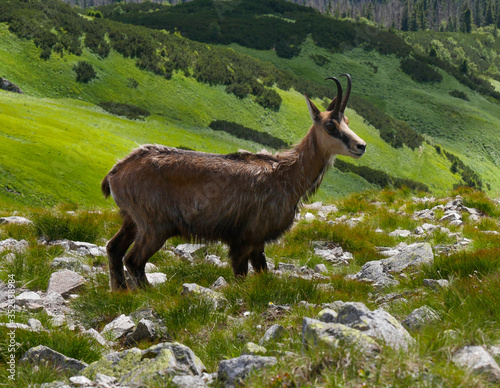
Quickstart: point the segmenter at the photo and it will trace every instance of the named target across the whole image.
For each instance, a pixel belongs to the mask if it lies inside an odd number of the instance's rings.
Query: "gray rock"
[[[279,340],[285,335],[286,331],[286,329],[282,326],[278,324],[274,324],[268,329],[266,331],[264,335],[259,342],[259,345],[264,346],[270,342]]]
[[[405,238],[410,236],[411,235],[411,231],[407,230],[404,230],[398,229],[394,231],[390,233],[389,232],[389,236],[397,237],[401,237]]]
[[[423,281],[424,285],[425,285],[437,291],[441,289],[449,287],[449,281],[445,279],[437,279],[439,280],[431,279],[424,279]]]
[[[289,263],[283,263],[281,261],[276,269],[284,271],[297,272],[298,269],[296,265]]]
[[[74,270],[73,271],[81,270],[82,264],[76,257],[70,256],[64,256],[62,257],[58,257],[54,258],[51,264],[52,269],[53,268]]]
[[[159,272],[156,272],[152,273],[146,273],[146,277],[150,284],[153,285],[153,286],[162,284],[166,282],[167,281],[167,277],[166,274]]]
[[[135,345],[141,341],[153,341],[157,335],[155,325],[152,321],[143,318],[139,322],[135,330],[131,333],[127,335],[125,342],[125,346]]]
[[[471,371],[471,372],[483,375],[489,380],[494,383],[498,383],[500,380],[500,367],[490,354],[481,346],[465,346],[457,351],[452,357],[452,361],[456,364]]]
[[[147,386],[150,379],[164,379],[169,376],[178,375],[190,375],[201,376],[205,369],[205,367],[199,358],[187,347],[178,343],[160,343],[142,351],[137,348],[133,348],[120,352],[111,353],[106,355],[83,370],[81,374],[93,380],[98,374],[102,374],[116,378],[121,385],[140,386]]]
[[[330,323],[335,323],[337,318],[338,313],[334,310],[329,308],[328,308],[321,310],[318,314],[318,318],[321,322]]]
[[[444,222],[442,221],[451,222],[457,222],[457,221],[461,222],[462,221],[460,213],[455,211],[446,211],[443,217],[441,217],[439,221]]]
[[[59,293],[62,297],[67,297],[71,294],[79,290],[86,281],[83,277],[74,271],[65,269],[66,270],[61,270],[52,274],[49,281],[49,285],[47,290],[47,294],[50,294],[51,292],[55,292]]]
[[[204,244],[180,244],[173,249],[174,253],[175,253],[180,256],[187,255],[191,255],[205,248],[207,246]]]
[[[207,387],[207,385],[204,380],[200,377],[199,376],[183,375],[179,375],[181,376],[175,376],[172,380],[172,384],[177,387],[182,388],[203,388]]]
[[[0,220],[0,224],[6,224],[29,225],[33,223],[32,221],[24,217],[16,216],[12,216],[8,217],[1,217]]]
[[[237,358],[222,361],[219,363],[218,376],[218,380],[222,383],[225,388],[234,387],[239,384],[254,370],[259,370],[268,366],[276,365],[277,359],[274,357],[254,356],[250,355],[244,355]]]
[[[223,294],[219,292],[198,285],[194,283],[184,283],[183,288],[182,295],[197,295],[207,299],[212,302],[215,309],[221,308],[226,305],[227,301]]]
[[[84,376],[79,375],[77,376],[73,376],[68,379],[72,382],[71,383],[77,386],[93,386],[93,381]]]
[[[207,255],[204,260],[206,262],[210,264],[212,264],[218,267],[223,267],[227,266],[227,263],[221,261],[221,259],[216,255]]]
[[[94,380],[96,383],[98,387],[105,388],[109,388],[115,386],[117,379],[114,377],[106,375],[101,373],[97,373]]]
[[[419,211],[415,211],[413,214],[413,218],[423,219],[427,219],[430,220],[434,219],[435,215],[434,211],[430,209],[426,209]]]
[[[36,293],[32,291],[25,291],[18,295],[15,299],[16,304],[20,305],[18,306],[23,306],[29,303],[33,303],[40,304],[42,303],[42,298]]]
[[[302,330],[302,344],[304,348],[309,348],[322,345],[334,348],[341,346],[345,346],[354,348],[362,352],[368,356],[374,356],[380,353],[381,349],[374,339],[360,331],[338,323],[328,323],[309,318],[304,318]]]
[[[79,372],[88,366],[86,363],[66,356],[46,346],[40,345],[39,346],[30,348],[23,356],[20,360],[21,363],[28,363],[36,365],[40,367],[45,363],[49,363],[60,369],[67,371]]]
[[[24,251],[24,250],[28,248],[29,244],[26,240],[24,240],[18,241],[12,238],[8,238],[8,239],[0,241],[0,252],[7,250],[18,252]]]
[[[148,273],[153,273],[158,271],[158,267],[152,263],[148,262],[145,266],[145,272]]]
[[[430,244],[426,243],[414,243],[406,247],[399,253],[386,259],[381,260],[386,271],[394,273],[398,273],[401,272],[407,268],[412,267],[419,266],[423,264],[432,264],[434,257]]]
[[[328,270],[325,264],[318,264],[314,267],[314,271],[317,273],[321,273],[328,272]]]
[[[412,330],[421,328],[423,326],[430,324],[439,320],[439,315],[433,310],[427,306],[423,306],[414,310],[403,320],[402,324],[407,328]]]
[[[123,337],[133,330],[135,326],[134,322],[132,320],[129,316],[122,314],[111,322],[106,325],[101,332],[101,335],[105,338],[109,338],[114,341]]]
[[[20,323],[9,323],[11,322],[6,323],[0,322],[0,327],[5,327],[9,329],[18,329],[30,331],[33,331],[32,327],[28,325]]]
[[[213,284],[210,288],[214,290],[215,290],[227,287],[228,285],[227,281],[223,278],[225,277],[220,276]]]
[[[264,355],[267,353],[267,349],[264,347],[256,344],[252,342],[247,342],[244,346],[242,350],[241,355]]]
[[[382,260],[377,261],[371,261],[364,264],[359,272],[353,275],[348,275],[344,278],[352,280],[364,281],[372,283],[376,286],[380,286],[382,287],[391,285],[395,285],[399,283],[398,281],[394,279],[392,275],[388,273],[384,267]]]
[[[364,304],[357,302],[348,302],[343,305],[338,312],[337,322],[358,330],[371,337],[383,340],[389,346],[396,350],[401,349],[408,352],[409,347],[414,344],[414,340],[404,327],[391,315],[381,308],[374,311],[369,310]]]
[[[28,325],[30,326],[32,330],[38,332],[43,330],[43,326],[39,320],[34,318],[30,318],[28,321]]]
[[[100,333],[95,330],[96,329],[91,328],[82,332],[82,334],[83,334],[95,339],[98,343],[104,346],[108,346],[108,343]]]

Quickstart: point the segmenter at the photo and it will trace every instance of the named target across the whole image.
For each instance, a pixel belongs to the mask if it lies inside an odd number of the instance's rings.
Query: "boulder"
[[[41,367],[45,363],[49,363],[59,369],[67,371],[79,372],[88,366],[86,363],[66,356],[46,346],[40,345],[39,346],[30,348],[23,356],[20,360],[21,363],[29,363]]]
[[[381,308],[373,311],[369,310],[363,303],[355,302],[347,302],[338,310],[337,322],[361,331],[365,334],[373,338],[383,340],[385,344],[396,350],[400,350],[408,351],[409,347],[414,344],[414,340],[404,327],[391,315]]]
[[[404,319],[402,323],[406,328],[411,329],[418,329],[425,325],[430,324],[439,320],[439,315],[433,310],[427,306],[423,306],[414,310]]]
[[[340,346],[345,346],[354,348],[362,352],[368,356],[374,356],[380,353],[381,349],[374,339],[360,331],[338,323],[328,323],[309,318],[304,318],[302,332],[302,344],[304,348],[309,348],[320,345],[325,345],[329,347],[336,348]]]
[[[126,335],[134,329],[135,325],[130,317],[122,314],[106,325],[101,332],[101,334],[104,338],[108,338],[114,341],[118,340]]]
[[[153,272],[151,273],[146,273],[146,277],[149,283],[154,286],[162,284],[166,282],[167,281],[167,277],[166,274],[159,272]]]
[[[322,322],[331,323],[335,323],[337,318],[338,313],[334,310],[329,308],[328,308],[321,310],[318,314],[318,319]]]
[[[20,306],[24,306],[28,304],[29,303],[41,304],[42,303],[42,299],[40,295],[39,296],[36,292],[30,291],[25,291],[18,295],[15,299],[16,304]]]
[[[239,357],[227,360],[220,361],[218,372],[218,379],[224,387],[228,388],[237,386],[254,370],[259,370],[268,366],[276,365],[277,361],[276,357],[269,357],[248,355],[244,355]]]
[[[215,290],[227,287],[228,285],[228,284],[224,277],[220,276],[220,277],[216,279],[216,280],[210,288],[214,290]]]
[[[241,355],[264,355],[267,353],[267,349],[264,347],[256,344],[252,342],[247,342],[244,346],[242,350]]]
[[[274,324],[268,329],[266,331],[264,335],[259,342],[259,346],[264,346],[269,343],[271,342],[280,340],[285,334],[286,333],[286,329],[282,326],[278,324]]]
[[[439,280],[431,279],[424,279],[423,281],[424,285],[425,285],[435,290],[436,291],[449,287],[449,281],[445,279],[437,279]]]
[[[9,217],[0,217],[0,224],[9,224],[26,225],[30,225],[34,222],[24,217],[16,216],[11,216]]]
[[[18,241],[12,238],[8,238],[8,239],[0,241],[0,252],[7,250],[19,252],[24,251],[29,245],[29,243],[25,240]]]
[[[490,354],[481,346],[465,346],[458,350],[452,357],[452,361],[456,364],[471,371],[471,372],[483,375],[489,380],[494,383],[500,382],[500,367]]]
[[[175,387],[184,388],[203,388],[207,387],[207,385],[204,380],[200,377],[199,376],[185,375],[180,375],[178,376],[174,376],[171,382]]]
[[[207,246],[204,244],[191,244],[187,243],[189,244],[181,244],[177,246],[173,249],[174,253],[175,253],[180,256],[189,255],[189,256],[205,248]]]
[[[125,340],[125,346],[135,345],[141,341],[153,341],[157,335],[155,325],[152,321],[143,318],[138,322],[136,329],[132,333],[128,334]]]
[[[71,270],[66,269],[53,273],[50,278],[47,293],[55,292],[58,293],[65,298],[79,290],[86,281],[82,276]]]
[[[0,89],[7,91],[16,93],[20,94],[24,94],[20,87],[8,80],[0,77]]]
[[[182,295],[197,295],[202,297],[210,301],[213,305],[215,309],[221,308],[226,305],[227,301],[223,294],[219,292],[198,285],[194,283],[184,283],[183,288]]]
[[[102,374],[116,378],[119,384],[133,386],[148,386],[148,382],[152,379],[165,379],[175,375],[186,375],[201,376],[205,369],[205,367],[199,358],[187,347],[179,343],[160,343],[142,351],[137,348],[133,348],[120,352],[111,353],[106,355],[83,370],[81,374],[93,380],[98,374]]]

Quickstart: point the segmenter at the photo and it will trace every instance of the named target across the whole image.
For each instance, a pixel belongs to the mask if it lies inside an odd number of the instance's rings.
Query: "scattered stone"
[[[101,332],[101,335],[105,338],[109,338],[114,341],[118,340],[126,335],[134,329],[135,325],[130,317],[122,314],[111,322],[106,325]]]
[[[316,219],[316,215],[315,217],[312,213],[307,212],[304,216],[304,220],[307,222],[311,222],[315,220]]]
[[[11,322],[5,323],[1,322],[0,325],[0,327],[5,327],[9,329],[18,329],[30,331],[33,331],[32,327],[28,325],[20,323],[9,323]]]
[[[153,273],[158,271],[158,267],[154,264],[149,262],[145,264],[145,272],[148,273]]]
[[[303,347],[308,348],[312,346],[325,345],[334,348],[341,346],[353,347],[369,356],[374,356],[380,353],[381,349],[374,339],[360,331],[338,323],[328,323],[309,318],[304,318],[302,330],[302,343]]]
[[[429,209],[425,209],[423,210],[414,212],[412,217],[416,219],[426,219],[431,220],[435,218],[435,213],[433,210]]]
[[[389,258],[381,260],[386,271],[394,273],[398,273],[410,267],[419,266],[423,264],[432,264],[434,257],[430,244],[426,243],[414,243],[406,247],[399,253]]]
[[[114,386],[116,384],[117,380],[115,377],[109,376],[101,373],[97,373],[94,379],[98,387],[106,388]]]
[[[58,257],[53,259],[51,266],[52,268],[73,270],[74,271],[81,270],[82,266],[82,264],[76,257],[70,256],[65,256],[61,257]]]
[[[180,375],[178,376],[174,376],[172,380],[172,384],[177,387],[182,388],[205,388],[208,386],[207,385],[203,379],[199,376],[184,375]]]
[[[8,239],[1,241],[0,242],[0,252],[2,252],[6,250],[14,251],[15,252],[19,252],[23,251],[28,248],[29,244],[26,240],[24,240],[18,241],[12,238],[8,238]]]
[[[81,361],[66,356],[46,346],[40,345],[39,346],[30,348],[23,356],[20,361],[20,363],[24,363],[24,362],[39,366],[39,367],[43,365],[42,363],[50,363],[57,368],[68,371],[78,372],[87,367],[88,365]]]
[[[279,340],[285,335],[286,331],[284,327],[278,324],[274,324],[268,329],[267,330],[264,335],[259,342],[259,345],[264,346],[270,342]]]
[[[220,258],[216,255],[207,255],[204,260],[205,260],[205,262],[212,264],[218,267],[226,267],[227,265],[228,264],[220,260]]]
[[[490,381],[497,384],[500,380],[500,367],[490,354],[481,346],[465,346],[457,351],[452,357],[453,362],[458,365],[465,368],[474,373],[484,375]]]
[[[374,286],[378,286],[383,287],[393,285],[397,285],[399,282],[393,278],[393,276],[386,271],[381,260],[377,261],[371,261],[364,264],[359,272],[353,275],[347,275],[345,278],[349,280],[357,280],[359,281],[373,283]]]
[[[99,332],[92,328],[82,332],[82,334],[86,335],[93,338],[100,344],[104,346],[108,346],[108,343],[104,338]]]
[[[256,344],[252,342],[247,342],[244,346],[242,350],[241,355],[264,355],[267,353],[267,349],[264,347]]]
[[[60,327],[64,325],[66,321],[66,318],[64,314],[58,314],[60,315],[55,315],[51,320],[51,326],[54,328]]]
[[[403,320],[402,324],[408,329],[412,330],[419,329],[424,326],[435,322],[440,319],[439,315],[433,310],[427,306],[423,306],[414,310]]]
[[[425,285],[437,291],[441,290],[441,289],[449,287],[449,281],[445,279],[437,279],[439,280],[431,279],[424,279],[423,281],[424,285]]]
[[[82,374],[91,379],[96,378],[99,373],[109,376],[115,377],[119,385],[140,386],[147,386],[148,381],[155,378],[160,379],[164,379],[174,375],[188,375],[201,376],[206,369],[202,362],[188,347],[176,342],[172,343],[167,343],[158,344],[142,351],[137,348],[133,348],[120,352],[111,353],[106,355],[83,370]]]
[[[452,225],[458,225],[462,224],[462,219],[460,213],[459,213],[455,211],[447,211],[444,216],[439,219],[439,221],[444,222],[448,222]]]
[[[24,306],[29,303],[33,303],[38,304],[42,302],[42,299],[40,295],[39,296],[36,292],[30,291],[25,291],[18,295],[15,299],[16,304],[20,306]]]
[[[180,293],[183,295],[192,295],[190,294],[197,295],[203,297],[212,302],[215,309],[224,307],[227,301],[222,293],[200,286],[194,283],[183,283],[183,291]]]
[[[47,293],[55,292],[59,293],[63,297],[67,297],[71,294],[79,290],[86,281],[83,277],[74,271],[65,269],[66,270],[61,270],[52,274],[50,278]]]
[[[227,287],[228,285],[227,281],[223,278],[225,277],[220,276],[213,284],[210,288],[214,290],[216,290]]]
[[[328,272],[328,270],[325,264],[318,264],[314,267],[314,271],[317,273],[323,273]]]
[[[79,375],[77,376],[73,376],[68,379],[71,381],[72,385],[73,384],[77,386],[92,386],[94,385],[92,381],[86,377],[84,376]]]
[[[380,308],[374,311],[369,310],[363,303],[355,302],[348,302],[343,305],[338,312],[337,322],[358,330],[371,337],[383,340],[389,346],[396,350],[401,349],[408,352],[409,346],[413,345],[414,340],[404,327],[391,315],[384,310]]]
[[[402,229],[396,229],[396,230],[390,233],[389,232],[389,236],[406,238],[407,236],[408,238],[411,234],[411,231]]]
[[[318,318],[321,322],[330,323],[335,323],[337,318],[338,313],[334,310],[329,308],[328,308],[321,310],[318,314]]]
[[[269,357],[246,355],[244,355],[237,358],[226,360],[222,360],[219,365],[218,374],[218,380],[222,382],[223,386],[227,388],[234,387],[242,383],[244,380],[252,370],[259,370],[268,366],[276,365],[277,361],[276,357]]]
[[[167,281],[167,277],[166,274],[159,272],[155,272],[153,273],[146,273],[146,277],[149,283],[154,286],[162,284],[166,282]]]
[[[28,321],[28,325],[31,327],[32,331],[38,332],[43,330],[43,326],[39,320],[34,318],[30,318]]]
[[[175,253],[180,256],[188,255],[190,256],[195,253],[205,248],[207,246],[204,244],[191,244],[187,243],[189,244],[181,244],[177,246],[173,249],[174,253]]]
[[[139,322],[135,330],[131,333],[126,336],[125,342],[125,346],[131,346],[135,345],[141,341],[153,341],[157,335],[155,325],[152,321],[143,318]]]
[[[8,224],[26,225],[30,225],[34,222],[24,217],[16,216],[11,216],[9,217],[1,217],[0,220],[0,224]]]

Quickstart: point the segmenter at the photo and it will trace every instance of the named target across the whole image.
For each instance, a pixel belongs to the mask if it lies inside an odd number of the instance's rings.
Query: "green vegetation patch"
[[[255,130],[236,123],[223,120],[215,120],[210,123],[209,127],[214,130],[219,131],[224,131],[232,135],[242,139],[254,141],[254,142],[276,149],[284,148],[288,146],[288,144],[279,138],[273,136],[267,133],[258,131]]]

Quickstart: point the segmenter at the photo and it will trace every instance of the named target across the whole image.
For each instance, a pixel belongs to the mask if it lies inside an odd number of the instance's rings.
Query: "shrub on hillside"
[[[85,61],[79,61],[73,68],[73,69],[76,73],[76,81],[82,83],[87,83],[98,76],[91,64]]]
[[[150,115],[150,112],[147,110],[134,105],[116,102],[110,102],[102,102],[97,104],[105,110],[113,114],[120,116],[126,117],[130,119],[142,119],[142,120]]]
[[[453,97],[458,98],[467,101],[469,101],[469,99],[466,93],[462,91],[454,90],[452,90],[448,93]]]
[[[424,83],[430,82],[431,83],[438,82],[442,82],[442,75],[438,71],[434,70],[431,66],[424,62],[410,58],[402,60],[400,65],[402,70],[407,74],[410,75],[413,80],[417,82]]]
[[[322,55],[318,54],[314,54],[310,55],[310,57],[315,63],[317,65],[321,67],[322,67],[330,63],[330,60],[326,57]]]
[[[286,147],[288,144],[282,140],[267,133],[258,131],[233,122],[222,120],[215,120],[210,123],[209,127],[214,130],[224,131],[234,136],[242,139],[254,141],[254,142],[277,149]]]
[[[257,97],[256,102],[265,108],[268,108],[275,111],[278,111],[281,105],[282,100],[280,96],[275,90],[271,89],[266,89],[261,95]]]

